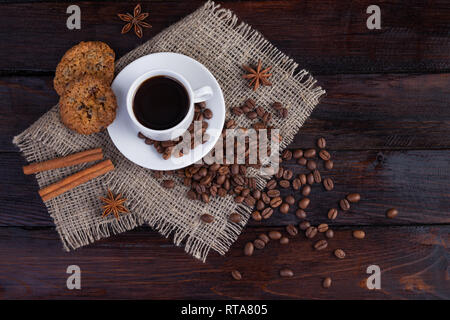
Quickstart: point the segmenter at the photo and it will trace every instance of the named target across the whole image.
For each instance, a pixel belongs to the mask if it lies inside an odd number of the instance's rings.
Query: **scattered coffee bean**
[[[314,149],[309,149],[304,152],[304,157],[307,158],[312,158],[316,156],[316,150]]]
[[[286,118],[288,115],[288,109],[283,107],[283,109],[282,107],[279,111],[279,116],[283,118]]]
[[[301,157],[297,160],[297,164],[304,166],[307,164],[307,159],[303,157]]]
[[[339,201],[341,202],[339,203],[342,210],[346,211],[350,209],[350,204],[348,200],[347,199],[343,199]]]
[[[301,149],[296,149],[293,153],[293,157],[294,159],[298,159],[302,157],[303,155],[303,150]]]
[[[245,112],[239,107],[233,107],[232,110],[231,110],[234,115],[239,116],[243,114]]]
[[[308,169],[312,171],[316,169],[317,167],[317,163],[313,160],[308,160],[307,163],[307,165],[306,165]]]
[[[324,223],[320,224],[319,224],[318,228],[317,226],[318,232],[323,233],[327,231],[329,227],[328,224]]]
[[[314,180],[316,183],[320,183],[322,181],[320,171],[319,173],[319,169],[318,171],[317,169],[313,171],[313,174]]]
[[[240,223],[241,221],[241,216],[237,213],[233,213],[231,214],[230,214],[229,218],[232,222],[236,223]]]
[[[297,178],[293,180],[292,183],[292,188],[295,190],[299,190],[302,184],[301,183],[300,179]]]
[[[290,170],[284,170],[283,177],[284,180],[290,180],[293,176],[293,172]]]
[[[334,164],[332,160],[327,160],[324,165],[327,170],[329,170],[333,169]]]
[[[304,230],[306,230],[311,226],[309,222],[308,221],[304,221],[300,223],[299,226],[300,230],[306,231]]]
[[[265,242],[262,240],[258,238],[259,239],[254,240],[253,243],[254,247],[258,249],[263,249],[265,246]]]
[[[169,189],[174,188],[175,184],[175,181],[173,180],[166,180],[162,181],[162,186]]]
[[[333,190],[334,186],[334,183],[332,179],[330,178],[325,178],[323,181],[323,185],[326,190],[329,191]]]
[[[208,108],[203,111],[203,116],[207,119],[211,119],[213,115],[213,112],[209,109]]]
[[[294,225],[290,224],[286,227],[286,229],[287,233],[292,236],[296,236],[298,234],[298,230],[297,229]]]
[[[290,181],[288,180],[281,180],[280,182],[279,180],[279,185],[283,188],[289,188],[290,186]]]
[[[247,256],[251,256],[253,254],[254,250],[254,246],[252,242],[248,242],[248,244],[247,242],[244,248],[244,254]]]
[[[280,213],[285,214],[287,214],[289,212],[290,208],[289,204],[287,203],[282,203],[279,210],[280,210]]]
[[[289,195],[285,197],[285,202],[289,204],[290,205],[294,205],[295,203],[295,198],[291,195]]]
[[[321,150],[319,153],[319,156],[322,160],[327,161],[331,159],[331,156],[329,152],[325,150]]]
[[[306,185],[303,186],[302,191],[302,195],[306,197],[311,193],[311,186],[306,184]]]
[[[325,236],[328,238],[333,238],[334,236],[334,231],[331,229],[329,229],[325,232]]]
[[[334,208],[331,208],[328,212],[328,217],[330,220],[334,220],[336,219],[338,214],[338,210]]]
[[[329,277],[328,277],[324,279],[322,283],[323,288],[327,288],[326,289],[331,287],[332,281],[333,280]]]
[[[286,237],[282,237],[280,240],[280,244],[284,244],[282,245],[287,244],[289,243],[289,239]]]
[[[311,185],[312,185],[316,182],[315,181],[313,173],[309,173],[307,176],[307,183]]]
[[[205,223],[210,223],[214,221],[214,217],[212,215],[208,214],[204,214],[202,215],[201,215],[200,219],[201,217],[201,220]]]
[[[310,226],[306,229],[305,234],[305,236],[310,239],[314,238],[317,234],[318,231],[316,227],[312,226]]]
[[[357,230],[353,231],[353,237],[357,239],[361,239],[365,238],[365,232],[361,230]]]
[[[270,202],[270,206],[273,208],[277,208],[278,207],[282,204],[282,200],[280,196],[272,198]]]
[[[318,251],[322,250],[326,248],[327,248],[328,244],[329,243],[325,240],[323,239],[318,241],[314,244],[314,248]]]
[[[267,195],[271,198],[279,197],[280,195],[280,191],[276,189],[271,189],[273,190],[268,190],[267,193]]]
[[[360,194],[356,193],[350,193],[352,194],[348,194],[346,197],[347,200],[352,203],[356,203],[360,201]]]
[[[256,209],[259,211],[263,210],[265,208],[265,204],[262,200],[258,200],[256,203]]]
[[[301,209],[305,209],[309,206],[310,202],[310,199],[305,197],[306,198],[301,199],[298,204],[298,205]]]
[[[307,176],[304,174],[300,174],[298,177],[298,178],[301,182],[302,185],[305,185],[307,182]]]
[[[275,102],[272,104],[272,108],[277,111],[278,111],[282,108],[282,104],[279,102]]]
[[[273,240],[279,240],[282,236],[282,234],[278,231],[270,231],[269,234],[269,238]]]
[[[281,269],[279,273],[281,277],[293,277],[294,275],[293,271],[290,269],[285,268]]]
[[[271,217],[273,213],[273,209],[269,207],[263,210],[261,214],[264,219],[267,219]]]
[[[282,158],[283,160],[287,160],[287,161],[291,160],[293,155],[292,152],[286,149],[282,154]]]
[[[267,192],[266,194],[265,192],[261,194],[261,198],[265,204],[269,204],[270,202],[270,198],[267,194]]]
[[[386,215],[387,217],[393,219],[391,218],[395,218],[398,214],[398,210],[394,208],[390,208],[392,209],[387,210]]]
[[[317,140],[317,145],[320,149],[324,149],[326,146],[326,142],[325,138],[322,137]]]
[[[260,239],[267,245],[268,244],[270,240],[268,236],[267,235],[263,233],[264,234],[261,234],[257,237]]]
[[[237,270],[233,270],[231,273],[232,277],[236,280],[241,280],[242,278],[242,277],[241,273]]]
[[[306,212],[302,209],[297,209],[296,212],[296,216],[301,219],[306,219],[307,215]]]
[[[344,251],[345,250],[340,249],[336,249],[334,252],[334,255],[339,259],[344,259],[346,255]]]
[[[277,181],[272,179],[273,180],[271,180],[267,183],[266,188],[270,190],[276,188],[277,184]]]
[[[251,215],[253,220],[257,221],[261,221],[262,219],[261,213],[258,211],[253,211]]]

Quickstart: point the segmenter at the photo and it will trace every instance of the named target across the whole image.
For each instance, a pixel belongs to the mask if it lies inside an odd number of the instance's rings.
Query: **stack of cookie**
[[[56,91],[60,96],[59,104],[61,119],[65,126],[72,130],[84,135],[95,133],[104,129],[115,120],[117,104],[115,96],[110,86],[114,75],[114,69],[115,53],[107,44],[97,41],[82,42],[68,50],[63,57],[57,67],[54,82],[54,87]]]

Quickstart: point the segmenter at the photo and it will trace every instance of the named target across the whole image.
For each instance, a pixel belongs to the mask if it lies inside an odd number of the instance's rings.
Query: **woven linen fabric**
[[[183,244],[186,252],[205,262],[210,249],[224,255],[247,223],[251,209],[242,204],[236,204],[231,196],[213,198],[209,204],[187,199],[184,195],[188,188],[177,182],[175,189],[164,189],[151,172],[129,161],[115,148],[106,132],[85,136],[72,132],[61,123],[57,104],[22,133],[14,138],[13,142],[19,147],[29,162],[42,161],[88,149],[102,147],[106,158],[110,158],[115,166],[115,170],[88,182],[45,203],[63,243],[64,249],[68,251],[131,229],[146,223],[166,237],[172,234],[175,245]],[[252,122],[244,116],[236,117],[229,112],[232,107],[240,105],[248,98],[253,98],[257,105],[269,111],[273,102],[280,101],[289,111],[289,116],[284,119],[274,116],[270,124],[279,129],[283,139],[279,149],[285,149],[318,103],[319,99],[325,92],[305,70],[297,71],[298,65],[272,45],[258,32],[245,23],[238,23],[238,18],[229,10],[223,9],[211,0],[196,11],[116,61],[116,72],[120,72],[124,67],[139,57],[156,52],[176,52],[192,57],[207,67],[215,77],[223,90],[227,111],[227,118],[233,118],[238,126],[250,127]],[[126,204],[131,213],[123,215],[118,220],[113,217],[101,218],[101,198],[109,188],[116,193],[122,193],[128,200]],[[264,66],[272,66],[271,86],[261,87],[255,93],[242,76],[244,72],[242,65],[256,65],[260,59]],[[36,177],[40,187],[44,187],[93,164],[89,164],[37,173]],[[243,218],[239,224],[227,220],[230,212],[239,212]],[[199,218],[204,212],[214,216],[214,223],[202,224]],[[262,189],[265,185],[267,177],[256,176],[258,187]]]

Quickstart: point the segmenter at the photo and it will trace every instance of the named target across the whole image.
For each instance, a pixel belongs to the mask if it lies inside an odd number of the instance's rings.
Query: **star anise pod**
[[[134,9],[134,15],[133,17],[130,13],[122,14],[119,13],[118,16],[122,21],[128,22],[122,29],[121,33],[124,34],[130,31],[133,26],[134,26],[134,31],[136,35],[141,39],[143,35],[143,31],[142,27],[149,28],[151,27],[151,25],[143,21],[144,20],[148,17],[149,13],[141,13],[141,6],[139,3]]]
[[[107,193],[107,197],[101,197],[100,199],[106,204],[102,206],[103,212],[102,217],[105,217],[112,213],[116,218],[117,219],[119,219],[119,213],[129,213],[128,209],[123,205],[124,203],[127,199],[126,198],[122,198],[122,194],[118,194],[115,198],[112,192],[108,189]]]
[[[243,65],[243,68],[249,73],[244,75],[243,74],[243,78],[251,80],[249,84],[250,86],[254,86],[253,90],[256,91],[259,87],[261,85],[270,86],[272,85],[270,81],[268,79],[272,74],[267,72],[271,71],[272,66],[270,66],[262,71],[262,63],[259,59],[257,67],[255,71],[255,69],[245,65]]]

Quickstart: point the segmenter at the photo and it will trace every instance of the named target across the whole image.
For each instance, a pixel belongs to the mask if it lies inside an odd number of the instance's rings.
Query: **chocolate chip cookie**
[[[114,67],[115,53],[107,44],[99,41],[90,41],[88,42],[81,42],[67,51],[56,68],[56,72],[54,80],[54,88],[59,95],[63,94],[69,84],[73,81],[85,75],[92,75],[104,80],[105,83],[109,85],[114,77]]]
[[[82,134],[91,134],[102,130],[112,123],[115,118],[117,105],[115,96],[110,86],[101,79],[93,76],[83,76],[69,85],[61,97],[59,103],[61,119],[64,124],[70,129]]]

